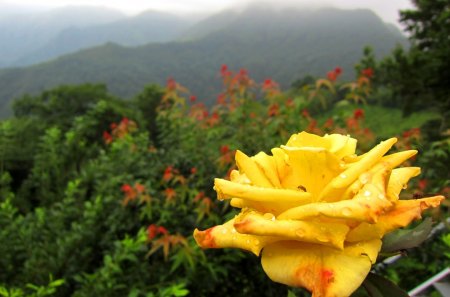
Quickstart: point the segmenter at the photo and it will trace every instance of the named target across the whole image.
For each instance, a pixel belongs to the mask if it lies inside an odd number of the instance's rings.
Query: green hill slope
[[[114,94],[125,97],[131,97],[149,83],[163,83],[170,75],[187,87],[202,100],[208,102],[214,101],[220,87],[217,77],[220,64],[228,64],[231,69],[246,68],[257,81],[261,81],[269,75],[284,86],[289,85],[294,80],[307,74],[322,75],[335,66],[341,66],[349,78],[351,70],[360,57],[364,46],[371,45],[379,56],[387,55],[397,43],[407,43],[399,32],[395,32],[373,13],[367,10],[351,10],[324,9],[315,11],[286,10],[278,11],[262,8],[247,10],[237,15],[230,12],[233,21],[221,29],[215,28],[210,32],[204,32],[200,38],[194,38],[188,41],[153,44],[132,48],[127,48],[112,44],[108,44],[62,57],[53,61],[21,69],[11,69],[0,71],[0,106],[2,115],[8,114],[10,101],[26,93],[36,93],[60,84],[75,84],[84,82],[105,83]],[[213,17],[205,20],[203,26],[212,28]]]

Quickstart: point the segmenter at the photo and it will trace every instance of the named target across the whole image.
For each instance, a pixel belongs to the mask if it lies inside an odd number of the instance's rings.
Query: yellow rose
[[[238,216],[223,224],[203,231],[195,230],[194,237],[202,248],[241,248],[258,255],[262,252],[261,260],[264,271],[274,281],[293,286],[306,288],[315,296],[348,296],[359,287],[369,272],[378,255],[384,234],[407,225],[413,220],[421,217],[422,210],[438,206],[445,197],[439,196],[413,200],[399,200],[399,193],[409,180],[420,173],[420,167],[395,168],[418,152],[414,150],[405,151],[384,156],[397,140],[392,138],[382,142],[368,152],[358,157],[355,153],[357,140],[350,137],[336,134],[321,137],[304,132],[292,136],[284,147],[272,149],[272,156],[261,152],[251,158],[238,150],[235,157],[238,169],[231,172],[230,181],[215,178],[215,188],[219,199],[231,199],[231,205],[243,209]]]

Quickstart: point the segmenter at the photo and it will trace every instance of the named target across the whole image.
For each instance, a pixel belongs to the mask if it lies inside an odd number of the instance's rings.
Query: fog
[[[288,7],[308,7],[313,8],[328,7],[332,7],[348,9],[363,8],[367,8],[372,10],[377,14],[386,22],[393,23],[398,25],[398,10],[413,7],[410,0],[337,0],[282,0],[263,1],[247,0],[186,0],[129,0],[125,1],[121,0],[0,0],[0,15],[6,15],[15,13],[46,10],[58,7],[70,5],[85,5],[104,6],[120,10],[128,14],[136,14],[148,9],[171,12],[179,14],[206,13],[216,12],[223,9],[238,8],[242,8],[251,3],[269,3],[283,8]]]

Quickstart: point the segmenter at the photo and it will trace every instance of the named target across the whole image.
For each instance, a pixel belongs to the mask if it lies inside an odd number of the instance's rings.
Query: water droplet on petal
[[[402,187],[402,189],[407,189],[408,185],[407,187],[407,184],[404,184]]]
[[[328,242],[330,241],[328,237],[321,235],[320,235],[316,237],[317,240],[321,242]]]
[[[370,174],[368,173],[364,173],[360,175],[359,180],[362,184],[365,184],[369,182],[370,178]]]
[[[385,199],[386,198],[385,195],[380,193],[378,196],[379,199]]]
[[[275,218],[274,214],[270,213],[265,213],[263,216],[264,218],[270,220],[274,221],[275,219]]]
[[[365,191],[364,191],[363,195],[367,197],[371,196],[371,192],[367,190]]]
[[[223,228],[222,233],[222,234],[226,234],[227,233],[227,229]]]
[[[305,235],[305,231],[302,229],[300,228],[296,230],[295,233],[298,237],[304,237]]]
[[[341,175],[340,173],[340,178],[344,179],[347,178],[347,175],[343,173]]]
[[[352,212],[350,208],[343,208],[342,210],[342,214],[347,217],[351,216],[352,214]]]
[[[234,227],[231,231],[231,233],[236,233],[237,232],[235,228]]]

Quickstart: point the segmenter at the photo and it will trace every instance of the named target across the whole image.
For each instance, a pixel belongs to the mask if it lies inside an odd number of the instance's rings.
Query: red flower
[[[334,124],[334,122],[332,118],[330,118],[325,121],[327,122],[325,122],[323,127],[326,128],[332,128]]]
[[[168,233],[167,229],[165,227],[161,226],[159,226],[157,230],[159,234],[162,234],[167,235]]]
[[[197,100],[197,97],[195,96],[190,96],[190,102],[193,103]]]
[[[166,197],[166,198],[169,202],[170,201],[174,199],[176,195],[176,191],[172,188],[168,188],[164,190]]]
[[[117,128],[117,124],[115,123],[111,123],[110,126],[111,130],[113,130]]]
[[[224,94],[221,94],[217,96],[217,104],[221,105],[225,105],[226,101],[226,98]]]
[[[149,227],[148,225],[147,232],[147,237],[150,241],[151,240],[156,237],[157,233],[158,233],[157,228],[157,226],[153,224],[152,223]]]
[[[197,172],[197,168],[196,167],[192,167],[191,170],[190,169],[192,175],[196,174]]]
[[[418,186],[421,191],[424,191],[426,189],[428,182],[428,180],[426,179],[421,179],[420,181],[419,179]]]
[[[129,123],[129,119],[126,117],[125,117],[121,120],[121,124],[125,125],[126,127]]]
[[[342,73],[342,69],[340,67],[336,67],[334,70],[330,71],[327,73],[327,77],[330,81],[334,82]]]
[[[173,172],[173,167],[171,166],[167,166],[165,170],[163,176],[163,180],[167,182],[168,181],[173,177],[172,170]]]
[[[135,183],[134,187],[137,192],[139,193],[143,193],[145,190],[145,186],[139,183]]]
[[[373,73],[374,73],[372,68],[368,67],[370,68],[363,69],[361,72],[362,75],[368,78],[372,78],[373,77]]]
[[[110,144],[113,140],[113,139],[110,133],[106,131],[104,131],[103,134],[103,138],[106,144]]]
[[[269,117],[276,116],[279,114],[279,105],[276,103],[273,104],[269,107],[268,114]]]
[[[285,103],[286,107],[294,107],[294,102],[292,98],[288,98]]]
[[[229,148],[228,145],[224,145],[220,147],[220,151],[222,155],[227,154],[229,152]]]
[[[177,86],[177,84],[175,80],[171,77],[169,78],[168,78],[166,86],[168,90],[175,90]]]
[[[129,184],[124,184],[123,186],[122,184],[121,191],[124,192],[126,194],[134,190],[133,189]]]
[[[221,74],[222,76],[226,76],[229,72],[228,71],[228,66],[226,64],[222,64],[221,69]]]
[[[309,118],[310,116],[309,111],[306,109],[305,108],[302,112],[302,116],[306,118]]]
[[[365,116],[365,114],[363,109],[356,109],[354,112],[353,116],[355,120],[356,118],[356,120],[363,119]]]
[[[239,74],[237,75],[244,77],[246,77],[248,75],[248,71],[245,69],[240,69]]]

